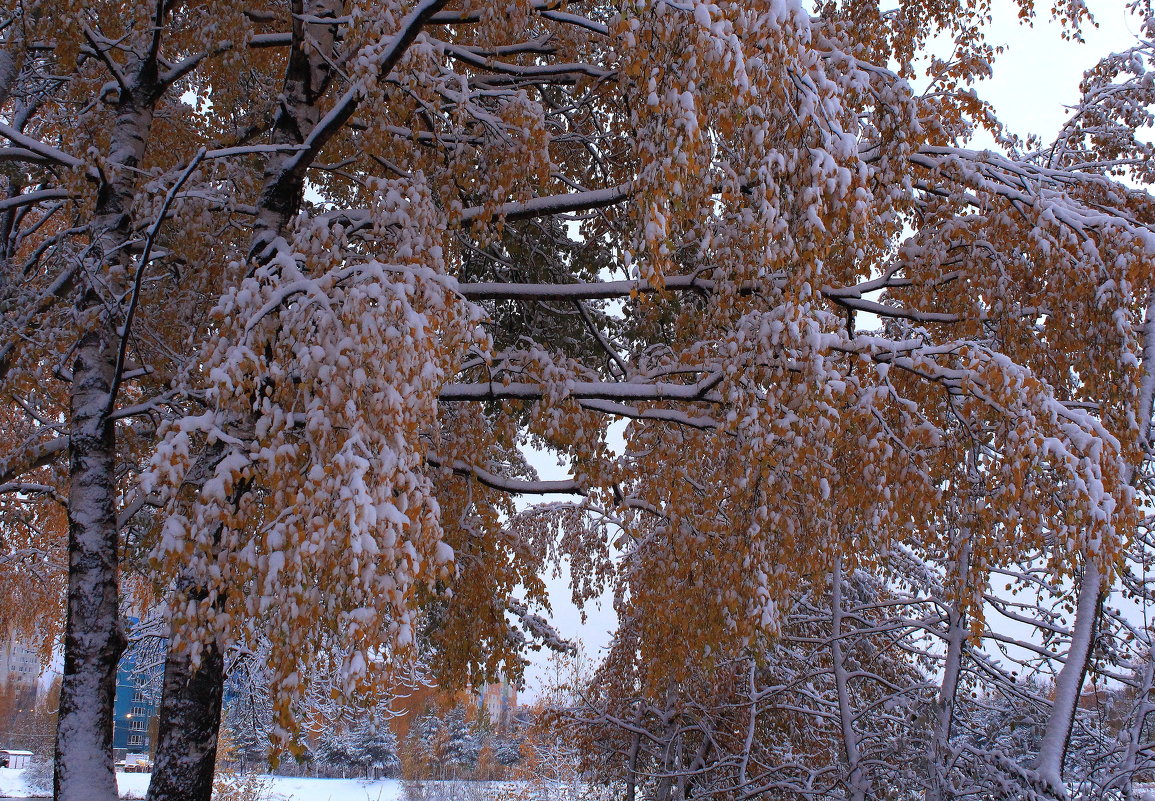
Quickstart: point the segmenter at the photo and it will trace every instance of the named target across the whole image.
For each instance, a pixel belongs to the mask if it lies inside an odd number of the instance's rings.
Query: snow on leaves
[[[944,522],[956,496],[984,475],[983,503],[971,510],[974,559],[955,562],[962,612],[981,622],[981,579],[997,564],[1043,559],[1059,577],[1117,570],[1139,521],[1134,483],[1147,441],[1152,251],[1150,196],[1106,176],[1144,175],[1145,44],[1088,72],[1081,109],[1053,147],[1025,154],[966,86],[990,68],[981,4],[903,1],[894,15],[867,4],[822,3],[812,14],[788,0],[554,5],[313,1],[291,14],[279,4],[52,5],[53,47],[19,40],[32,66],[11,80],[34,101],[3,119],[1,156],[16,166],[3,207],[18,234],[4,252],[6,298],[22,312],[4,320],[0,373],[20,398],[5,483],[45,468],[80,440],[63,442],[75,411],[39,388],[86,341],[111,389],[83,407],[84,421],[130,437],[133,447],[107,461],[101,486],[123,485],[128,519],[160,504],[147,546],[156,589],[169,595],[175,638],[192,648],[269,638],[279,730],[286,738],[304,670],[327,649],[341,656],[337,694],[355,695],[424,649],[442,672],[470,680],[516,662],[528,634],[561,645],[531,611],[545,600],[541,569],[560,551],[572,558],[579,599],[612,582],[642,657],[677,674],[704,658],[735,659],[781,635],[800,587],[882,562],[897,541],[929,552],[949,550]],[[573,469],[568,481],[540,481],[522,453],[527,443],[557,451]],[[919,56],[939,31],[958,44],[952,61],[931,60],[926,93],[911,90]],[[979,124],[995,130],[1006,154],[970,151],[959,144]],[[565,492],[580,499],[519,513],[510,496]],[[626,420],[622,453],[608,446],[610,425]],[[1084,15],[1074,2],[1056,9],[1070,23]],[[95,514],[76,496],[73,520]]]
[[[291,679],[296,659],[320,638],[348,653],[343,669],[349,692],[379,678],[371,674],[376,658],[401,659],[415,647],[415,596],[419,587],[449,577],[454,552],[442,536],[434,484],[424,471],[424,437],[435,420],[437,391],[476,337],[477,310],[457,297],[441,256],[445,229],[419,182],[380,181],[369,212],[373,230],[392,235],[392,263],[367,259],[351,264],[344,254],[341,230],[302,226],[273,260],[261,266],[222,299],[215,312],[222,333],[200,367],[214,414],[190,417],[169,430],[170,450],[161,450],[156,476],[174,502],[185,474],[172,470],[171,455],[183,451],[186,472],[191,466],[188,438],[220,439],[226,449],[188,510],[173,505],[154,555],[157,568],[185,568],[211,589],[195,609],[176,610],[178,628],[230,639],[272,629],[274,686]]]

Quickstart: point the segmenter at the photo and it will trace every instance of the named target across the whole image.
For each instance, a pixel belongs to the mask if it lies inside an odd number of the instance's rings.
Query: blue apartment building
[[[118,667],[114,709],[113,745],[117,760],[123,760],[127,754],[149,754],[153,745],[150,740],[151,723],[157,712],[160,699],[161,679],[158,670],[142,670],[137,661],[137,655],[132,647],[125,652]],[[130,624],[135,624],[136,620],[130,620]]]

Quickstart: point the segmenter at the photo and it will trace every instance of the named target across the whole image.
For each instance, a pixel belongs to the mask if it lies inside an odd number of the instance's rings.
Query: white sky
[[[993,65],[994,77],[977,85],[980,96],[994,104],[1002,120],[1016,133],[1023,135],[1029,133],[1040,134],[1046,142],[1056,133],[1066,116],[1065,104],[1078,101],[1078,85],[1084,71],[1106,54],[1132,47],[1139,30],[1138,22],[1127,13],[1125,0],[1085,0],[1099,27],[1086,26],[1083,31],[1084,44],[1061,41],[1059,26],[1051,22],[1047,14],[1040,14],[1031,28],[1016,24],[1012,0],[994,0],[994,22],[989,39],[992,43],[1005,45],[1007,49]]]
[[[989,42],[1007,47],[993,65],[994,77],[977,85],[979,96],[993,104],[1001,120],[1017,135],[1037,134],[1049,142],[1067,115],[1065,104],[1076,102],[1082,73],[1106,54],[1133,46],[1139,24],[1127,13],[1125,0],[1084,0],[1096,19],[1097,27],[1085,26],[1082,43],[1061,40],[1059,27],[1049,19],[1049,11],[1042,9],[1031,27],[1018,24],[1013,0],[992,0],[994,20],[989,30]],[[566,576],[549,580],[554,623],[564,637],[581,640],[589,656],[596,662],[610,640],[615,620],[610,597],[586,607],[587,621],[583,624],[578,610],[570,602]],[[530,457],[543,479],[566,478],[566,472],[551,454],[537,453]],[[534,698],[544,676],[545,652],[539,653],[527,672],[526,700]],[[976,140],[975,147],[987,147],[990,140]],[[1046,0],[1037,0],[1041,9],[1050,5]]]

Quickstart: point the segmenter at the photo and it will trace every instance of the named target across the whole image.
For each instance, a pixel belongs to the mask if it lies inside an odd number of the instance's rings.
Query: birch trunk
[[[118,797],[112,748],[113,708],[118,663],[126,643],[119,616],[115,474],[115,428],[105,411],[113,379],[115,351],[106,332],[94,331],[82,336],[73,367],[71,410],[73,421],[70,433],[69,560],[64,671],[62,679],[54,765],[54,797],[60,801],[109,801]]]
[[[1066,661],[1056,677],[1055,696],[1051,714],[1048,718],[1035,767],[1046,790],[1059,798],[1067,797],[1063,781],[1063,766],[1084,679],[1087,671],[1097,629],[1100,603],[1103,591],[1103,579],[1101,571],[1093,559],[1088,559],[1078,590],[1076,614]]]
[[[154,768],[147,796],[148,801],[209,801],[212,792],[225,678],[223,653],[215,641],[210,639],[203,644],[201,664],[193,665],[187,650],[178,642],[172,642],[166,654],[164,679],[158,717],[158,729]],[[202,452],[190,470],[186,484],[192,499],[226,453],[226,446],[219,441]],[[207,593],[194,576],[185,574],[178,578],[174,593],[181,604],[203,600]]]
[[[119,613],[116,430],[111,414],[115,404],[120,333],[120,315],[108,310],[103,292],[112,291],[123,298],[124,280],[114,277],[128,275],[127,247],[131,234],[130,208],[135,190],[135,170],[141,162],[152,123],[151,103],[155,100],[155,70],[145,65],[137,71],[133,91],[123,91],[112,133],[108,158],[110,177],[101,185],[94,217],[95,240],[86,264],[75,312],[83,327],[75,353],[70,394],[69,572],[64,662],[54,764],[54,797],[59,801],[101,801],[118,798],[112,747],[113,710],[118,662],[126,644]]]
[[[637,765],[641,738],[639,733],[635,732],[632,737],[628,759],[628,763],[626,783],[625,801],[636,801],[637,769]]]
[[[1126,737],[1125,750],[1114,779],[1106,789],[1116,786],[1121,787],[1128,801],[1134,797],[1133,780],[1138,763],[1138,757],[1146,742],[1144,735],[1147,718],[1155,709],[1150,699],[1155,687],[1155,646],[1150,646],[1144,656],[1140,684],[1130,725],[1122,736]],[[1141,444],[1144,457],[1151,456],[1151,421],[1153,398],[1155,394],[1155,291],[1149,295],[1143,330],[1143,375],[1141,381],[1137,415],[1141,431]],[[1133,477],[1139,472],[1134,469]]]
[[[748,674],[748,688],[750,703],[750,708],[745,737],[743,743],[743,748],[739,766],[737,787],[744,790],[748,783],[748,774],[750,758],[753,751],[757,727],[757,722],[759,695],[756,680],[756,671],[757,667],[755,661],[751,658]]]
[[[836,685],[843,744],[848,767],[847,792],[850,801],[864,801],[870,794],[870,782],[861,764],[861,752],[859,738],[854,726],[854,717],[850,696],[848,675],[845,666],[842,644],[843,628],[842,590],[843,574],[840,560],[835,558],[832,579],[832,634],[831,645],[833,669]]]
[[[1043,782],[1059,797],[1064,797],[1063,768],[1078,702],[1097,631],[1101,602],[1107,588],[1103,586],[1103,576],[1094,559],[1087,558],[1083,581],[1079,584],[1075,621],[1068,656],[1056,679],[1054,704],[1035,765]],[[1143,329],[1143,372],[1138,400],[1137,418],[1141,427],[1140,440],[1144,455],[1150,453],[1150,426],[1155,385],[1155,293],[1150,293],[1148,299]],[[1133,465],[1129,479],[1133,481],[1138,471]]]
[[[209,642],[200,666],[192,666],[187,653],[179,645],[168,650],[160,710],[156,761],[147,799],[153,801],[210,801],[217,753],[225,674],[223,655],[217,642]],[[321,116],[318,102],[330,82],[337,26],[330,24],[306,24],[301,18],[319,19],[337,16],[341,5],[331,0],[294,4],[293,40],[286,69],[280,109],[274,121],[271,140],[274,144],[301,144],[313,130]],[[276,154],[267,162],[254,230],[251,254],[256,262],[271,260],[273,247],[291,218],[298,212],[303,198],[305,173],[310,161]],[[190,475],[190,485],[198,486],[210,477],[227,450],[219,445],[204,451]],[[203,597],[204,589],[188,579],[178,582],[176,603],[185,603],[189,598]]]
[[[935,704],[935,719],[929,758],[930,771],[925,801],[948,801],[951,795],[948,777],[949,770],[950,742],[953,726],[953,716],[962,669],[962,656],[967,634],[965,617],[957,603],[947,609],[947,650],[944,658],[943,677]],[[969,535],[963,544],[958,561],[959,588],[961,592],[965,586],[965,577],[969,570],[970,540]]]

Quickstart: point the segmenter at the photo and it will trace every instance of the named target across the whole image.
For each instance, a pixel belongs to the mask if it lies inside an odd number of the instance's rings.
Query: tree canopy
[[[229,649],[267,653],[275,745],[297,744],[309,672],[326,670],[334,697],[373,706],[419,664],[452,685],[520,671],[528,647],[567,647],[543,615],[548,564],[567,559],[579,600],[613,586],[623,626],[607,669],[630,672],[633,690],[652,701],[680,684],[766,662],[812,604],[830,611],[832,689],[845,718],[852,689],[841,676],[842,593],[889,597],[867,574],[931,587],[945,612],[934,754],[951,745],[951,675],[983,648],[994,576],[1041,586],[1071,608],[1069,625],[1032,618],[1055,637],[1055,690],[1027,784],[1058,796],[1085,672],[1099,658],[1103,597],[1145,560],[1145,483],[1155,351],[1155,206],[1151,199],[1152,9],[1133,3],[1144,39],[1088,70],[1070,119],[1052,144],[1016,139],[970,88],[998,55],[984,35],[990,4],[960,0],[648,2],[215,2],[26,2],[9,3],[0,24],[0,155],[7,194],[0,202],[0,376],[5,392],[0,483],[9,592],[25,609],[67,608],[55,790],[61,800],[114,797],[109,725],[124,601],[156,608],[171,634],[152,799],[208,796]],[[1015,1],[1023,17],[1051,12],[1073,37],[1089,18],[1083,3]],[[563,456],[571,478],[542,481],[525,458],[531,446]],[[878,668],[887,681],[914,680],[910,663]],[[844,726],[846,759],[858,766],[858,736]],[[623,448],[610,447],[609,427],[624,420]],[[978,130],[994,138],[994,150],[970,146]],[[858,767],[846,787],[867,787]]]

